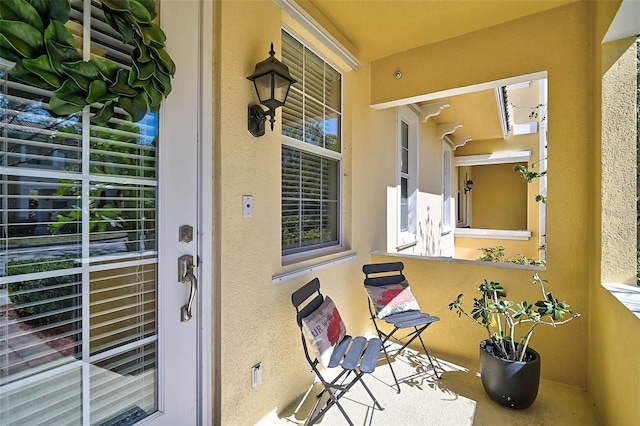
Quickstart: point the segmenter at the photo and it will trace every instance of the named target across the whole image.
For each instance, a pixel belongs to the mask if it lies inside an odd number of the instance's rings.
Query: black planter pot
[[[484,340],[480,346],[480,370],[483,387],[492,400],[504,406],[517,409],[523,409],[529,407],[535,400],[538,392],[540,375],[540,356],[534,349],[527,348],[524,362],[506,360],[493,354],[493,343],[489,340]]]

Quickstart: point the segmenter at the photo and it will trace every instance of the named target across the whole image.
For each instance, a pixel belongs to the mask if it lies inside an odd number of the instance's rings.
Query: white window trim
[[[445,137],[442,144],[442,152],[441,156],[442,160],[441,166],[442,168],[442,210],[441,233],[443,235],[450,233],[454,229],[456,221],[455,210],[455,203],[452,191],[452,177],[454,161],[453,160],[453,149]],[[445,162],[446,160],[446,153],[448,153],[449,164],[447,169]],[[449,203],[448,216],[447,213],[447,203]],[[448,168],[448,174],[446,172]]]
[[[338,196],[339,204],[337,221],[338,225],[338,244],[313,248],[282,255],[282,264],[291,264],[327,255],[335,252],[339,252],[345,249],[344,242],[344,214],[345,210],[344,183],[344,162],[343,158],[344,144],[344,134],[343,130],[344,116],[344,72],[321,54],[311,44],[288,28],[282,27],[281,30],[286,32],[293,38],[341,74],[340,91],[341,95],[340,104],[340,152],[333,151],[325,148],[316,146],[281,134],[281,147],[288,147],[312,154],[338,161],[339,165],[338,175],[339,181],[338,188],[339,192]],[[278,1],[273,1],[280,5]],[[280,245],[282,251],[282,241]]]
[[[417,216],[418,178],[418,168],[419,113],[409,106],[402,106],[397,109],[397,117],[396,121],[397,127],[396,140],[397,148],[396,159],[397,192],[396,201],[397,210],[396,231],[397,249],[400,250],[411,246],[417,244]],[[404,177],[408,178],[407,192],[408,226],[408,231],[401,231],[401,179]],[[409,161],[407,174],[403,173],[401,163],[402,157],[401,122],[408,124],[408,155]]]
[[[522,151],[500,152],[488,154],[463,156],[456,156],[453,161],[454,167],[488,165],[498,164],[513,163],[529,162],[533,153],[529,150],[527,151]]]

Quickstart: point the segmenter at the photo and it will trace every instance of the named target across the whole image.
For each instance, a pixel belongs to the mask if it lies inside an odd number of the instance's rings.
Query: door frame
[[[212,367],[214,358],[219,358],[219,345],[213,345],[214,336],[218,336],[219,323],[213,320],[213,304],[214,286],[217,288],[214,278],[213,223],[213,181],[216,173],[205,173],[214,170],[213,153],[213,52],[214,22],[214,2],[210,0],[199,0],[200,11],[199,16],[199,58],[198,77],[199,81],[198,118],[199,135],[198,154],[198,228],[199,232],[198,243],[200,292],[198,299],[198,307],[201,313],[198,317],[197,347],[198,371],[198,390],[197,394],[198,420],[199,425],[210,425],[219,414],[219,394],[215,392],[214,383],[219,383],[218,374]],[[215,408],[216,416],[212,415]]]
[[[215,418],[219,418],[219,392],[215,391],[214,382],[219,383],[218,374],[212,366],[219,355],[219,344],[213,345],[213,341],[219,342],[219,322],[213,320],[213,295],[219,293],[213,289],[218,287],[213,279],[214,263],[213,189],[215,173],[211,173],[214,167],[213,154],[213,86],[214,12],[215,4],[214,0],[196,0],[198,4],[198,60],[197,69],[198,87],[197,112],[198,132],[197,196],[198,200],[197,213],[197,247],[198,261],[197,276],[199,283],[194,309],[198,313],[193,317],[197,321],[196,342],[197,353],[196,378],[196,402],[198,425],[214,424]],[[163,2],[175,0],[159,0],[160,10],[160,24],[163,28],[167,21],[173,18],[162,12]]]

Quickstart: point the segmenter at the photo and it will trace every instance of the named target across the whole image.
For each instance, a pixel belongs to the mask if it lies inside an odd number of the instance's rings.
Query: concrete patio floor
[[[442,376],[439,381],[430,369],[424,373],[423,363],[427,359],[412,350],[405,350],[392,361],[398,378],[403,378],[400,395],[391,385],[393,381],[389,368],[380,361],[374,374],[365,377],[365,381],[384,409],[383,411],[373,409],[372,400],[360,384],[356,384],[340,401],[355,425],[541,425],[586,426],[599,425],[586,391],[558,383],[542,380],[537,398],[532,406],[524,410],[515,410],[503,407],[490,400],[484,391],[478,371],[478,361],[461,359],[436,354],[436,364],[441,367]],[[322,388],[317,382],[311,392],[280,412],[273,412],[262,420],[261,425],[281,425],[304,424],[315,402],[315,396]],[[335,405],[316,423],[322,425],[342,425],[348,423]]]

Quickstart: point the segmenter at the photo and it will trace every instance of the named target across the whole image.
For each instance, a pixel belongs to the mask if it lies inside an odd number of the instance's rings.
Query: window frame
[[[397,150],[396,157],[396,185],[397,190],[396,203],[397,209],[396,232],[397,248],[400,249],[417,244],[417,206],[419,174],[419,117],[417,112],[409,106],[402,106],[397,108],[396,125],[396,146]],[[403,169],[403,136],[402,127],[403,123],[407,125],[407,164],[406,173]],[[406,228],[403,228],[402,185],[403,180],[407,180]]]
[[[314,55],[340,75],[340,108],[338,112],[338,135],[340,143],[340,150],[336,151],[285,135],[281,133],[281,149],[288,148],[329,160],[336,161],[338,165],[336,174],[338,194],[336,198],[338,203],[336,220],[337,232],[337,242],[322,243],[289,249],[285,251],[282,239],[282,227],[283,211],[280,212],[281,238],[280,244],[283,263],[286,263],[302,259],[317,257],[343,249],[344,240],[343,232],[344,210],[344,160],[343,149],[344,145],[343,128],[344,86],[344,72],[316,50],[307,42],[286,28],[281,27],[281,35],[285,33],[300,44]],[[304,100],[306,96],[304,88],[305,83],[304,72],[305,67],[303,63],[303,78],[301,82],[304,90],[300,91],[292,86],[290,91],[298,91]],[[281,206],[283,197],[281,184]],[[323,102],[323,107],[328,108],[327,104]],[[317,99],[311,97],[312,100],[317,101]],[[281,163],[281,176],[282,174],[282,161]]]

